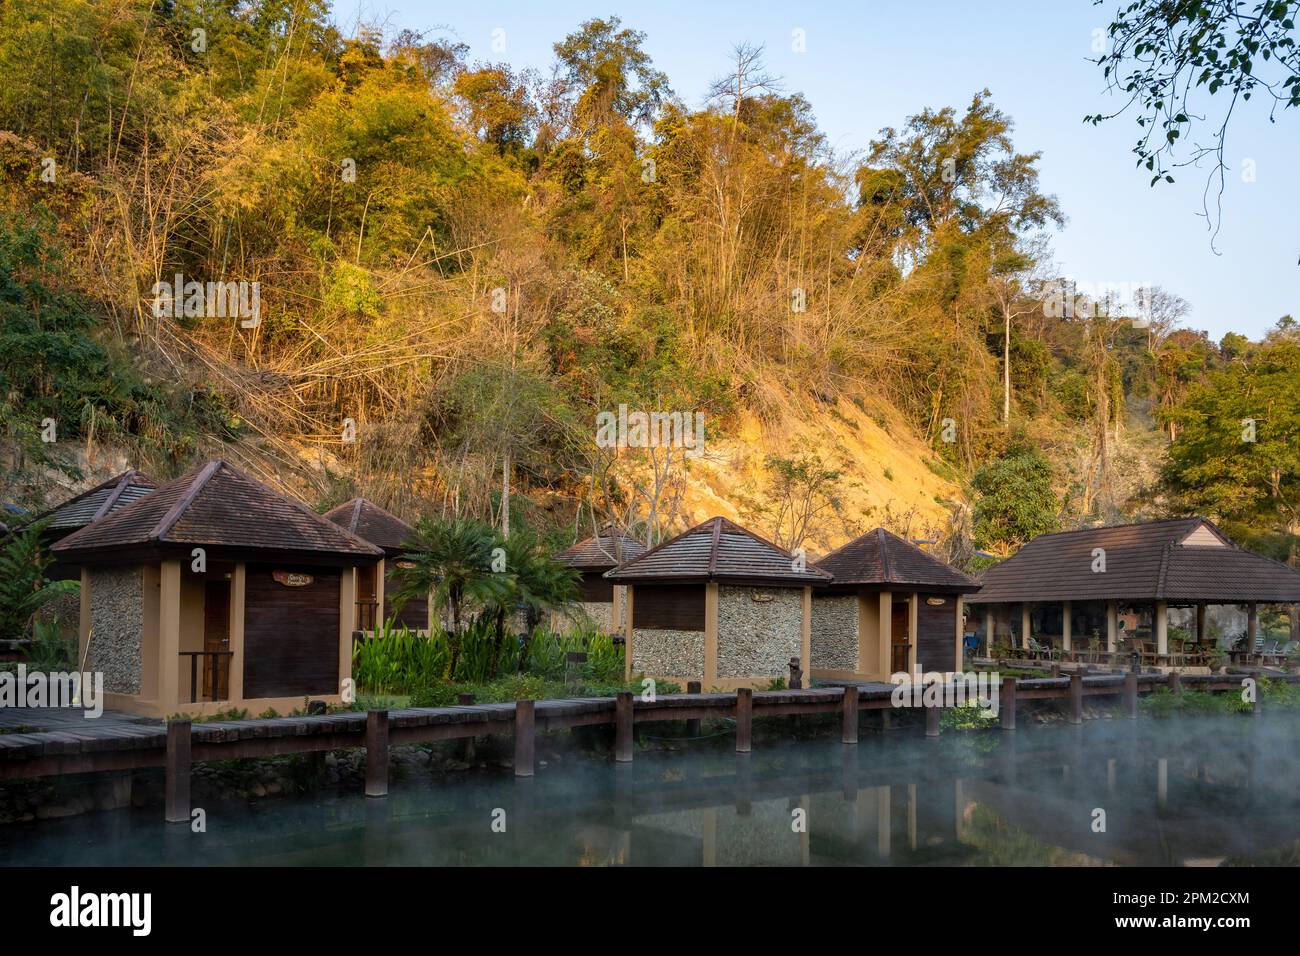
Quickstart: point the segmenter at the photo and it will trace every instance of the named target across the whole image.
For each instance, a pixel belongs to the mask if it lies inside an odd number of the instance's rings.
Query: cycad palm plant
[[[526,623],[523,647],[520,654],[518,668],[520,672],[526,669],[533,635],[543,616],[551,610],[563,607],[577,598],[578,572],[551,557],[531,531],[521,530],[502,543],[506,555],[507,569],[512,572],[508,596],[509,606],[497,605],[497,649],[504,638],[504,617],[512,607],[523,608]],[[496,656],[492,666],[495,673]]]
[[[40,608],[60,595],[77,591],[80,585],[73,581],[49,581],[44,573],[53,559],[42,546],[40,535],[48,523],[42,520],[8,536],[0,547],[0,638],[20,638],[26,636],[34,615]]]
[[[430,593],[439,612],[447,611],[451,619],[448,677],[454,678],[461,651],[462,623],[467,603],[488,606],[500,600],[509,588],[509,575],[492,571],[493,550],[499,545],[494,529],[482,522],[464,518],[434,519],[426,517],[420,520],[411,539],[405,566],[397,568],[394,576],[398,583],[393,604],[398,610],[408,599]]]

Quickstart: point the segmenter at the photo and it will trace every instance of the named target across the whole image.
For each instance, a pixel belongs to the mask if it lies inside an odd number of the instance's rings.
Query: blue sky
[[[1139,128],[1128,115],[1094,128],[1080,122],[1085,114],[1117,109],[1090,57],[1094,30],[1106,27],[1116,0],[1095,7],[1089,0],[995,0],[985,3],[860,0],[842,3],[742,2],[503,2],[488,0],[452,5],[419,0],[335,0],[335,21],[349,34],[360,18],[392,34],[405,27],[456,38],[470,46],[470,60],[507,61],[516,67],[550,68],[553,44],[585,19],[613,14],[647,34],[645,47],[687,105],[699,105],[712,78],[725,71],[729,52],[737,42],[765,43],[769,70],[808,99],[828,140],[838,150],[862,149],[883,126],[897,126],[923,108],[965,107],[978,89],[989,87],[995,104],[1014,119],[1017,150],[1040,153],[1041,186],[1057,196],[1070,222],[1051,240],[1058,271],[1084,284],[1123,288],[1141,284],[1160,285],[1187,298],[1193,309],[1185,324],[1218,338],[1231,329],[1257,338],[1283,314],[1300,314],[1300,111],[1280,112],[1272,124],[1262,100],[1239,107],[1229,132],[1226,160],[1229,170],[1216,256],[1200,207],[1206,172],[1189,167],[1176,174],[1177,182],[1150,189],[1131,152]],[[804,30],[807,52],[792,51],[792,30]],[[1255,181],[1241,181],[1244,161],[1254,161]],[[504,30],[504,52],[492,51],[494,30]]]

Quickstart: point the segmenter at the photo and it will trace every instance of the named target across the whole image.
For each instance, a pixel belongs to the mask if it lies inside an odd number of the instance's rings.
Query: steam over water
[[[1248,717],[1087,721],[1082,727],[1024,725],[1016,732],[956,733],[925,740],[916,728],[865,734],[856,748],[828,738],[777,743],[757,740],[753,754],[737,757],[724,737],[716,747],[696,742],[674,753],[639,753],[631,766],[571,754],[518,782],[506,771],[438,775],[411,772],[394,780],[387,799],[367,799],[350,787],[299,797],[207,806],[207,833],[162,824],[160,806],[0,828],[0,865],[445,865],[983,865],[1187,865],[1294,864],[1300,862],[1300,715],[1275,715]]]

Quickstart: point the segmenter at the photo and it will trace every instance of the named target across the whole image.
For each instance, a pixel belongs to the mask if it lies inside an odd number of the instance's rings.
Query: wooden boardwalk
[[[536,733],[585,725],[612,724],[616,727],[615,760],[625,762],[632,760],[635,723],[716,718],[735,719],[737,753],[748,753],[752,746],[752,717],[840,714],[842,742],[857,744],[861,711],[879,711],[887,725],[893,710],[893,687],[849,685],[796,690],[679,694],[645,700],[626,692],[615,698],[589,698],[345,713],[328,715],[208,722],[134,723],[120,715],[91,720],[58,719],[57,728],[0,734],[0,781],[89,772],[166,767],[167,820],[189,820],[189,776],[192,762],[327,751],[363,747],[367,750],[367,795],[386,795],[390,746],[504,733],[515,736],[515,775],[532,776]],[[1018,700],[1068,700],[1071,722],[1080,723],[1085,696],[1121,696],[1126,716],[1137,717],[1137,694],[1165,687],[1179,694],[1184,688],[1220,692],[1241,692],[1243,675],[1116,674],[1002,679],[998,697],[1000,727],[1014,731]],[[942,707],[917,707],[926,713],[926,736],[938,736]],[[22,711],[21,725],[41,726],[43,711]],[[944,687],[946,701],[956,685]],[[1277,679],[1298,682],[1298,674]]]

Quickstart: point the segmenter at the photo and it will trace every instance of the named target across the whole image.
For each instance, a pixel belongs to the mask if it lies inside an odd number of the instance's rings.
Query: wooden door
[[[909,672],[910,624],[910,602],[893,602],[891,610],[891,668],[894,673]]]
[[[204,619],[204,652],[228,652],[230,648],[229,622],[230,618],[230,580],[210,580],[205,583]],[[204,656],[202,680],[198,695],[200,699],[224,700],[228,698],[229,656],[216,657]],[[212,695],[212,667],[216,663],[217,691],[214,699]]]
[[[376,566],[357,567],[356,604],[356,612],[355,629],[363,631],[376,630],[382,622],[378,611]]]

